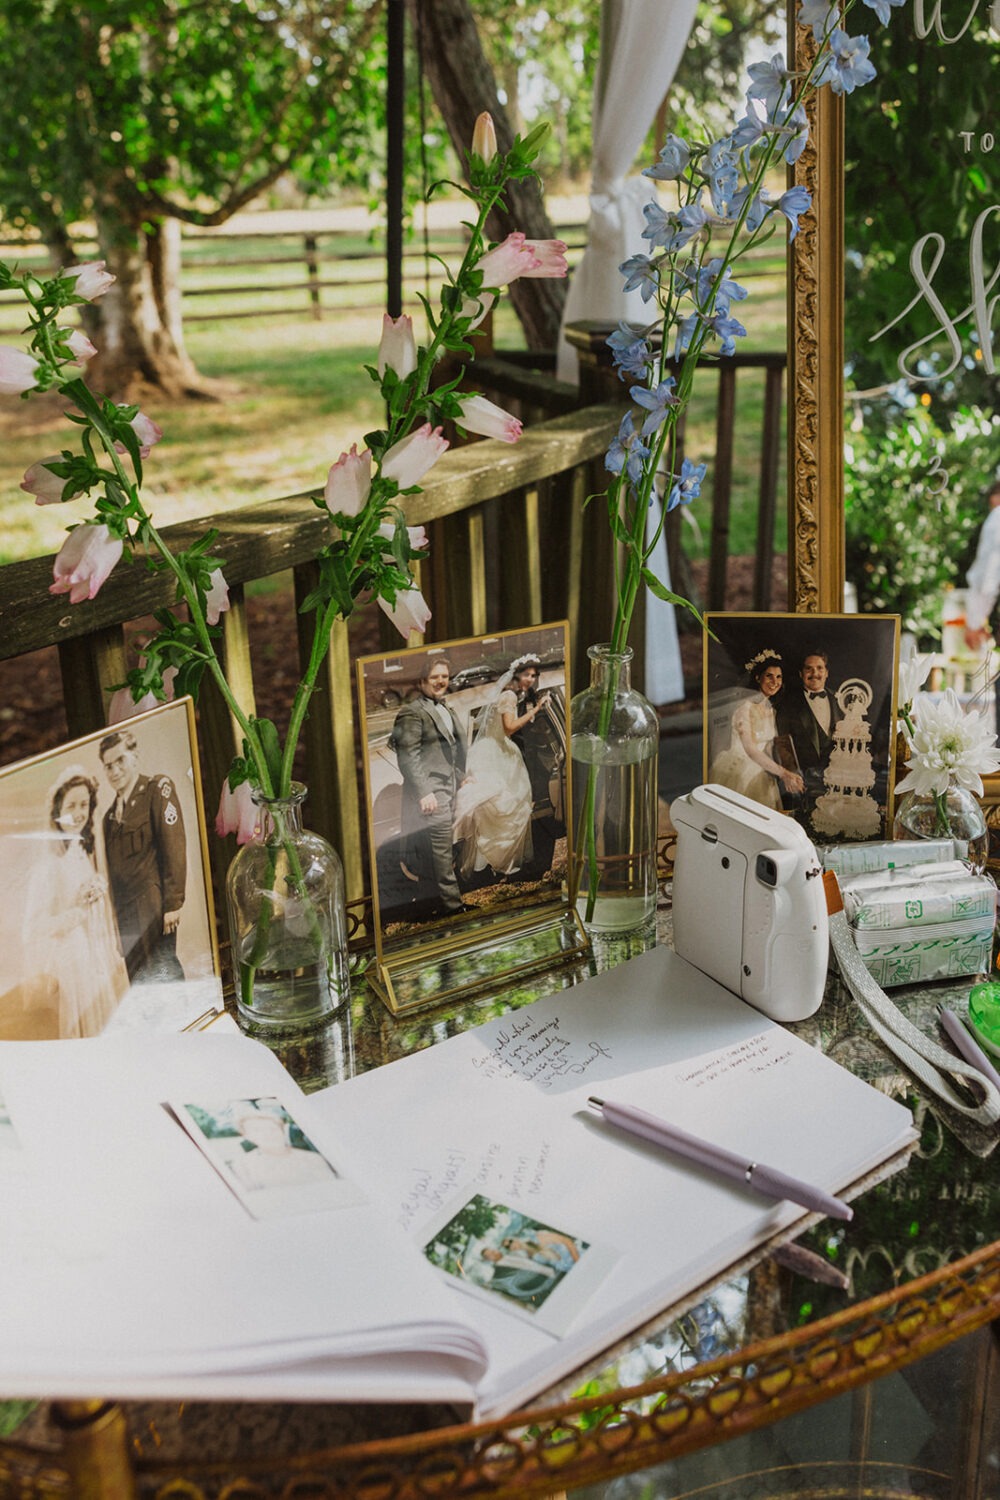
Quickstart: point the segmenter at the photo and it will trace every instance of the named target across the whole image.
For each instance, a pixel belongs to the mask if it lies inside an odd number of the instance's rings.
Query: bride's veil
[[[474,744],[482,739],[491,738],[505,740],[506,735],[503,729],[499,708],[500,699],[518,673],[530,665],[539,666],[539,657],[533,653],[527,653],[514,659],[497,682],[492,695],[476,724],[473,739]]]

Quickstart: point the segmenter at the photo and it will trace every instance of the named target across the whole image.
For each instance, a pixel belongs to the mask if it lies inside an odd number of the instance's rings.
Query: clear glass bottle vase
[[[338,854],[323,837],[302,828],[301,809],[307,789],[294,782],[287,797],[267,798],[256,792],[253,798],[261,810],[260,837],[240,848],[229,866],[226,885],[228,915],[239,1017],[246,1028],[294,1030],[314,1025],[334,1013],[349,997],[349,984],[343,868]]]
[[[657,895],[658,770],[659,723],[654,709],[630,683],[631,648],[616,652],[606,645],[590,646],[591,684],[571,701],[571,734],[574,892],[578,914],[590,932],[610,934],[630,932],[653,925]]]
[[[980,802],[972,792],[952,781],[944,793],[908,791],[899,800],[894,821],[894,838],[951,838],[955,845],[955,856],[968,862],[977,873],[982,873],[986,866],[989,838],[985,816]]]

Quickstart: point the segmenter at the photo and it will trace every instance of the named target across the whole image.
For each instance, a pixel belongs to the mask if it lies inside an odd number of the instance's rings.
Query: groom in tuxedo
[[[778,736],[787,736],[791,739],[805,784],[804,802],[801,811],[806,820],[824,789],[824,776],[832,749],[834,729],[843,715],[834,695],[827,687],[829,668],[827,652],[818,649],[808,651],[802,660],[799,670],[800,687],[791,686],[778,703],[776,711]]]
[[[403,705],[396,715],[389,744],[394,751],[403,780],[402,829],[406,866],[415,873],[427,873],[436,887],[438,912],[446,915],[464,910],[455,872],[452,829],[455,793],[464,778],[466,761],[465,740],[457,718],[446,701],[450,678],[450,665],[444,657],[429,658],[419,683],[420,697]]]

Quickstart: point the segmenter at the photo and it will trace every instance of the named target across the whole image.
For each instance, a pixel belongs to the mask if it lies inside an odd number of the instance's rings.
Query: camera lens
[[[755,871],[757,879],[767,886],[775,887],[777,883],[777,867],[775,861],[766,855],[757,855]]]

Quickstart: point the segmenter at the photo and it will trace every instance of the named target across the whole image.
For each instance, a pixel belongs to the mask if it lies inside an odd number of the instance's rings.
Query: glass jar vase
[[[591,682],[571,703],[571,736],[574,888],[577,911],[589,932],[611,934],[635,931],[653,925],[657,895],[658,766],[659,724],[654,708],[630,683],[631,648],[616,652],[606,645],[590,646]]]
[[[895,838],[953,839],[956,857],[968,862],[977,873],[983,873],[987,862],[989,837],[985,817],[980,803],[972,792],[953,781],[943,793],[910,791],[904,794],[899,803],[894,819],[894,834]]]
[[[268,798],[255,791],[254,799],[261,810],[259,837],[240,848],[229,867],[226,885],[228,917],[239,1016],[246,1029],[281,1029],[287,1031],[309,1027],[327,1018],[349,998],[349,984],[343,868],[338,854],[324,838],[302,828],[301,805],[307,794],[302,784],[293,783],[288,797]]]

